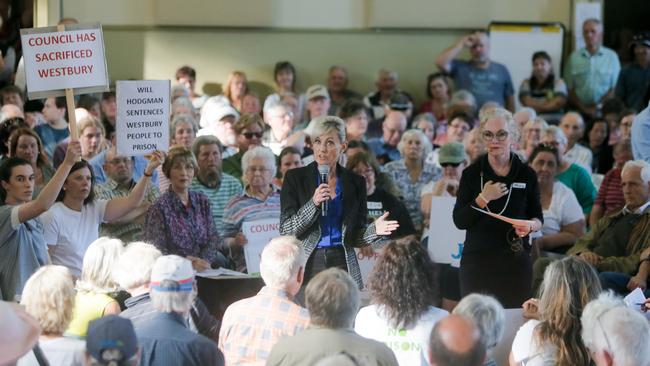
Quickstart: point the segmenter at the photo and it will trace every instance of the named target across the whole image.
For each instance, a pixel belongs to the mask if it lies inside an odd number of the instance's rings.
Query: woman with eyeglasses
[[[354,247],[360,248],[381,242],[400,226],[397,221],[387,220],[388,212],[384,213],[371,224],[367,225],[366,186],[364,179],[338,164],[341,154],[347,149],[345,123],[342,119],[332,116],[315,117],[310,123],[310,135],[315,161],[305,167],[289,170],[285,176],[281,196],[280,234],[285,235],[294,235],[300,240],[308,259],[305,266],[304,287],[318,273],[328,268],[334,267],[347,271],[362,289],[363,283]]]
[[[243,172],[242,165],[242,156],[250,149],[262,145],[262,138],[265,126],[262,117],[256,114],[243,114],[233,127],[236,135],[236,142],[239,149],[237,153],[223,160],[223,171],[228,174],[242,181]]]
[[[585,217],[573,191],[561,182],[555,180],[555,176],[559,169],[560,161],[558,150],[552,146],[540,144],[531,152],[528,164],[536,172],[540,190],[540,197],[544,218],[544,223],[541,231],[542,236],[535,240],[536,249],[548,251],[565,251],[568,247],[573,245],[577,239],[585,233]]]
[[[512,143],[518,140],[518,129],[511,113],[501,108],[495,108],[483,114],[480,121],[481,134],[488,152],[463,171],[458,190],[457,199],[453,212],[453,220],[458,228],[467,231],[460,266],[461,296],[476,292],[493,294],[506,308],[517,307],[531,295],[532,263],[530,252],[529,234],[542,228],[543,215],[539,195],[539,188],[535,172],[520,160],[512,150]],[[520,220],[517,224],[511,224],[488,215],[478,209]]]
[[[380,172],[380,168],[374,157],[369,152],[359,152],[348,159],[346,168],[363,177],[366,184],[368,219],[370,224],[375,219],[383,215],[384,213],[389,212],[389,219],[394,220],[400,223],[400,227],[390,235],[391,239],[401,238],[408,235],[414,235],[416,231],[406,208],[404,204],[396,197],[382,188],[376,186],[377,177]]]
[[[258,146],[250,149],[243,155],[242,160],[244,191],[239,197],[233,197],[224,209],[223,226],[223,235],[225,243],[230,247],[236,270],[241,271],[246,270],[242,247],[247,244],[247,240],[242,232],[242,226],[244,222],[251,222],[260,220],[273,219],[277,222],[280,217],[280,190],[272,184],[276,171],[276,157],[269,148]]]

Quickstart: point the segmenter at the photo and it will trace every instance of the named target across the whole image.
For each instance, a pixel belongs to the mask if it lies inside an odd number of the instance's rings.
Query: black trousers
[[[342,245],[324,248],[318,248],[313,251],[306,264],[305,269],[305,273],[303,286],[306,286],[311,279],[320,272],[329,268],[339,268],[347,272],[347,264],[344,250]]]
[[[313,277],[322,271],[331,268],[338,268],[347,272],[347,263],[343,246],[335,246],[337,247],[325,248],[318,248],[314,250],[308,259],[305,267],[304,276],[304,280],[299,292],[295,296],[294,301],[300,305],[305,307],[305,290],[308,283]]]
[[[522,303],[531,297],[532,271],[532,262],[529,250],[524,250],[518,253],[487,253],[483,252],[473,253],[463,253],[460,268],[460,282],[461,296],[463,297],[471,293],[479,293],[491,295],[497,298],[506,309],[521,307]]]

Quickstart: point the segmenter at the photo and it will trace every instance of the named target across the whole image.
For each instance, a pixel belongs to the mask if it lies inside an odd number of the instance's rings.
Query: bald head
[[[480,334],[479,330],[470,319],[459,315],[450,315],[437,323],[432,331],[430,339],[430,362],[432,366],[479,366],[483,364],[486,353],[484,345],[480,341]]]
[[[382,129],[384,142],[392,146],[397,146],[400,140],[402,135],[406,128],[407,122],[406,116],[403,112],[397,111],[389,110],[386,115],[385,119],[382,125]]]

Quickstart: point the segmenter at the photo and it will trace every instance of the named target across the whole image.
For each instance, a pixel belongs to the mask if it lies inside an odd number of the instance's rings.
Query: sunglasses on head
[[[263,134],[264,133],[258,132],[246,132],[242,134],[247,139],[251,139],[254,137],[258,138],[258,139],[262,138]]]
[[[441,163],[440,165],[443,167],[450,167],[457,168],[462,163],[452,163],[449,162],[445,163]]]

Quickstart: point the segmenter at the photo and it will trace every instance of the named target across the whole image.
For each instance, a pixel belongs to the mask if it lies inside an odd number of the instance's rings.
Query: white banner
[[[246,221],[242,223],[242,231],[248,242],[244,247],[244,252],[247,270],[248,274],[258,274],[260,271],[260,265],[261,253],[270,240],[279,236],[279,218],[275,218],[271,219],[266,219],[247,222]]]
[[[89,92],[89,90],[78,90],[86,88],[97,91],[108,90],[109,80],[105,60],[102,30],[100,24],[70,26],[71,30],[57,31],[56,27],[21,29],[21,37],[26,74],[27,89],[30,98],[64,95],[64,90],[68,88],[74,89],[75,93]]]
[[[165,151],[169,149],[170,88],[170,80],[139,80],[135,81],[117,81],[116,86],[117,115],[116,124],[117,151],[119,155],[131,156],[148,154],[156,150]]]
[[[428,238],[428,250],[431,257],[436,263],[445,263],[450,264],[455,267],[459,267],[465,235],[465,231],[457,229],[453,222],[452,215],[456,197],[432,197],[431,210]]]

